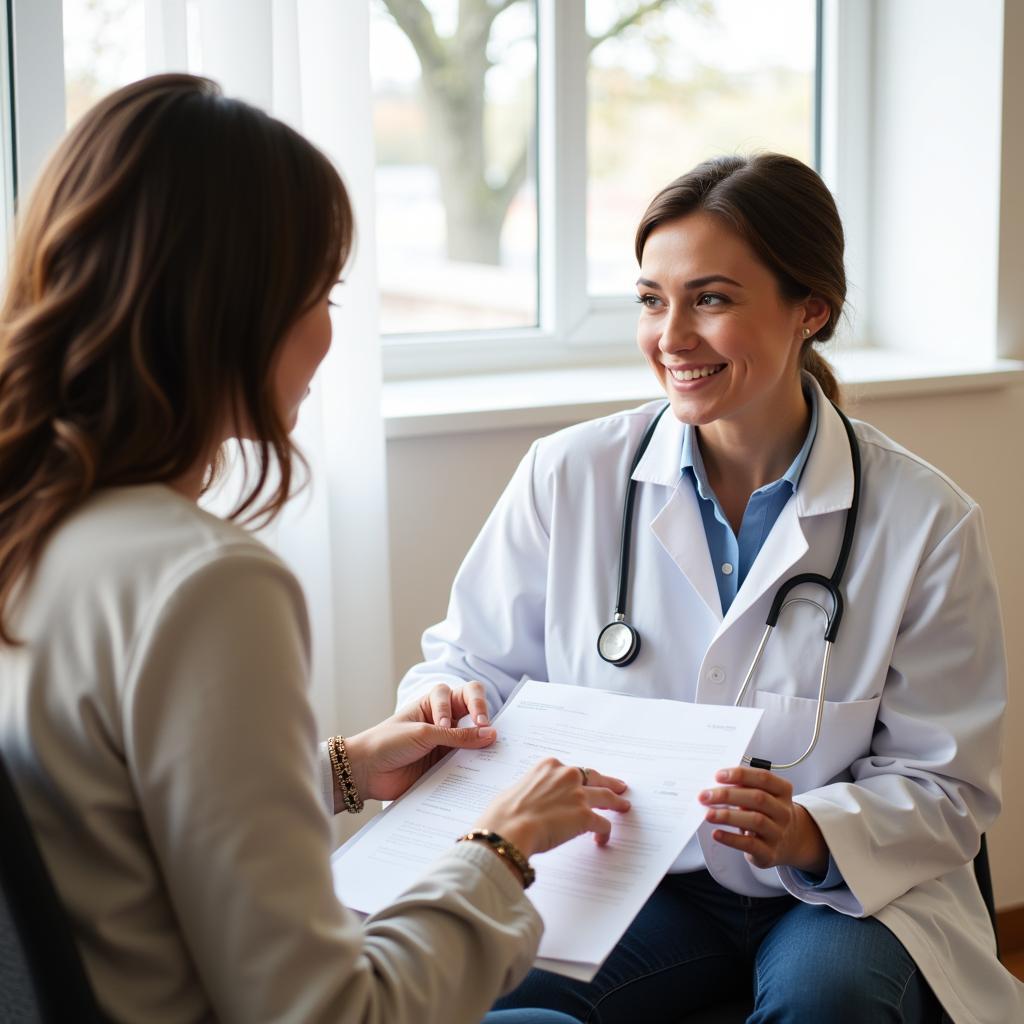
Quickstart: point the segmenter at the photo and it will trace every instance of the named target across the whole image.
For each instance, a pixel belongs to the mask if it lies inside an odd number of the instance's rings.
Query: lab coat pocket
[[[849,769],[852,763],[869,752],[880,698],[874,697],[869,699],[846,701],[825,701],[818,742],[809,757],[794,768],[782,772],[798,792],[850,778]],[[811,741],[818,704],[818,700],[759,690],[754,693],[753,705],[765,711],[748,751],[750,755],[781,764],[792,762],[802,755]]]

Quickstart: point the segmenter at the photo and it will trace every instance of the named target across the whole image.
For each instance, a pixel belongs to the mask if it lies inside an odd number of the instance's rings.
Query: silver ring
[[[582,785],[586,787],[589,783],[589,777],[590,771],[586,768],[581,766],[577,766],[581,774],[582,780]]]

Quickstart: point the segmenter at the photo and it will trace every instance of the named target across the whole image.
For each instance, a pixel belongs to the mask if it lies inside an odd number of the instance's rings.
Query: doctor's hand
[[[598,845],[607,845],[613,824],[607,818],[595,812],[602,809],[623,812],[630,810],[630,802],[621,795],[628,788],[624,781],[588,769],[585,782],[581,768],[567,766],[554,758],[546,758],[536,764],[515,783],[492,800],[474,827],[494,831],[517,847],[525,857],[552,849],[585,832],[592,832]]]
[[[473,725],[486,726],[490,724],[490,719],[483,684],[477,681],[472,681],[455,688],[443,683],[438,683],[414,705],[410,706],[418,709],[419,719],[443,727],[448,727],[460,721],[464,716],[469,715]]]
[[[497,736],[494,727],[451,728],[434,725],[424,712],[420,702],[415,702],[403,708],[391,717],[363,732],[347,738],[345,742],[357,793],[365,799],[391,800],[400,796],[435,763],[454,748],[480,749],[491,745]],[[336,791],[335,808],[339,812],[344,806],[343,797]]]
[[[788,780],[770,771],[748,767],[735,767],[716,772],[716,781],[721,785],[701,793],[699,799],[709,809],[704,817],[709,823],[731,826],[739,831],[713,830],[715,841],[744,853],[748,861],[758,868],[788,866],[813,874],[824,875],[828,868],[829,849],[817,825],[806,809],[792,801],[793,787]]]

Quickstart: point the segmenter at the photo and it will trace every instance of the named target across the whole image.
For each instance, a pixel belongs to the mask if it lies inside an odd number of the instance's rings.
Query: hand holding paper
[[[611,813],[611,842],[601,847],[583,835],[533,858],[538,880],[528,893],[547,926],[540,948],[544,966],[584,978],[593,975],[699,825],[705,813],[697,794],[713,782],[715,770],[740,761],[762,713],[758,709],[685,704],[670,700],[641,698],[582,687],[527,681],[512,696],[496,718],[498,741],[483,750],[460,750],[441,763],[334,855],[337,895],[351,908],[371,913],[387,905],[428,867],[430,862],[459,835],[467,832],[491,801],[541,759],[554,756],[567,765],[582,765],[627,780],[631,809],[626,813]]]

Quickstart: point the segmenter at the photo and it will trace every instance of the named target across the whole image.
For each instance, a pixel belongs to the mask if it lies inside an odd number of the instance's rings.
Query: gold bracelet
[[[327,742],[327,747],[333,775],[341,790],[346,811],[350,813],[359,813],[364,808],[364,802],[357,792],[343,736],[331,736]]]
[[[520,875],[524,889],[528,888],[535,880],[536,874],[526,857],[511,843],[496,833],[490,830],[476,829],[460,837],[456,842],[467,841],[480,841],[485,843],[500,856],[508,860],[516,869]]]

